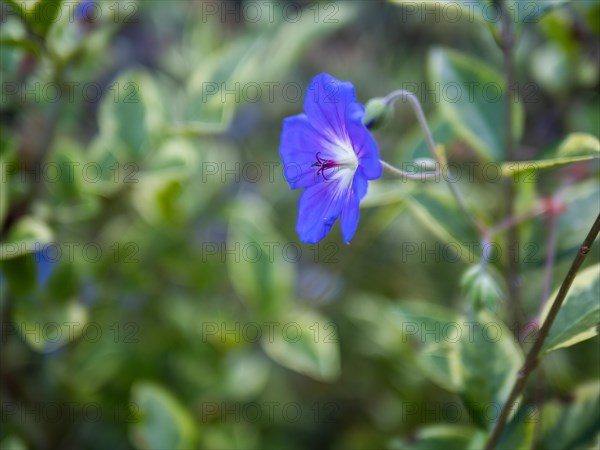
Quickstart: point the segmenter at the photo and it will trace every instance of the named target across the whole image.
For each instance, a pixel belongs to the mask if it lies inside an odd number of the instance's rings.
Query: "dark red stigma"
[[[333,160],[321,159],[320,156],[320,152],[316,152],[316,159],[318,161],[311,165],[318,168],[316,175],[322,175],[325,180],[330,180],[326,176],[325,171],[337,167],[337,164]]]

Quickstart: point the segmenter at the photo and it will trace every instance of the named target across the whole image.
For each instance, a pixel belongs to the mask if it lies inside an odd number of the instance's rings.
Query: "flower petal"
[[[352,189],[348,192],[346,200],[342,210],[340,222],[342,234],[344,241],[349,244],[356,231],[359,220],[359,213],[360,201],[366,194],[368,186],[368,181],[362,170],[359,168],[355,174],[352,184]]]
[[[381,163],[377,144],[371,133],[362,122],[362,118],[364,115],[364,107],[357,103],[350,106],[348,112],[346,125],[353,148],[358,157],[359,164],[362,168],[367,179],[372,180],[381,178],[383,169]]]
[[[333,142],[340,141],[349,142],[346,126],[346,117],[347,109],[349,105],[356,102],[355,92],[352,83],[338,80],[325,72],[313,78],[305,97],[304,109],[312,125],[317,129],[321,130]]]
[[[317,174],[318,169],[315,165],[317,152],[322,159],[338,160],[339,154],[339,147],[330,141],[313,127],[305,114],[301,114],[284,119],[281,137],[280,152],[284,168],[284,175],[292,189],[309,187],[323,181],[323,177]]]
[[[344,181],[341,177],[330,181],[323,182],[308,188],[304,191],[299,201],[299,210],[296,230],[300,236],[300,240],[306,243],[315,244],[322,240],[328,233],[339,216],[347,196],[347,190]]]

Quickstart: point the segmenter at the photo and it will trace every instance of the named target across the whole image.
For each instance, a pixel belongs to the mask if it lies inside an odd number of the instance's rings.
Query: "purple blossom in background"
[[[49,280],[55,269],[57,264],[55,260],[52,260],[44,250],[39,250],[34,252],[33,256],[36,264],[37,280],[39,287],[45,288]]]
[[[79,4],[75,10],[75,18],[80,22],[91,22],[94,14],[95,13],[94,8],[94,0],[82,0]]]
[[[368,181],[380,178],[382,171],[377,144],[362,121],[365,113],[364,107],[356,101],[354,87],[350,82],[338,80],[324,72],[313,79],[306,96],[304,106],[305,113],[285,118],[281,137],[280,152],[284,167],[284,174],[292,189],[306,188],[299,201],[299,210],[296,229],[302,242],[315,244],[325,237],[339,216],[344,242],[349,243],[356,231],[359,219],[359,203],[367,193]]]

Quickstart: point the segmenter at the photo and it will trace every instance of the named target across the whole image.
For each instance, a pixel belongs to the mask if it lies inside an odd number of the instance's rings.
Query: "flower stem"
[[[400,177],[415,180],[423,181],[428,178],[440,177],[441,173],[440,171],[426,171],[417,173],[413,173],[409,172],[399,169],[384,161],[380,160],[382,167],[390,172]]]
[[[510,413],[514,404],[521,393],[529,376],[537,365],[540,352],[543,344],[558,313],[575,278],[591,247],[600,231],[600,213],[582,244],[570,268],[561,285],[557,295],[552,304],[545,320],[541,327],[537,338],[529,352],[523,365],[519,371],[516,379],[511,391],[486,445],[485,450],[493,450],[496,446],[505,427]]]
[[[512,22],[513,18],[508,9],[506,0],[501,0],[500,4],[502,21],[501,38],[500,44],[503,52],[506,87],[505,116],[505,154],[508,161],[518,161],[514,142],[513,117],[513,108],[514,98],[513,94],[514,82],[513,52],[515,41],[514,27]],[[515,330],[519,330],[521,321],[520,306],[520,290],[518,253],[519,249],[519,236],[517,228],[513,227],[508,230],[507,236],[508,242],[506,280],[509,292],[509,300],[513,316],[513,325]],[[514,180],[508,179],[506,183],[506,216],[510,217],[514,215],[516,193]]]
[[[385,101],[392,106],[398,99],[402,98],[408,100],[418,120],[420,126],[424,134],[427,145],[434,159],[442,168],[445,163],[440,154],[438,153],[435,141],[429,127],[419,100],[412,92],[404,90],[396,90],[385,97]],[[472,223],[479,233],[483,233],[485,228],[470,212],[462,195],[453,182],[446,177],[443,177],[447,182],[452,194],[462,210]]]

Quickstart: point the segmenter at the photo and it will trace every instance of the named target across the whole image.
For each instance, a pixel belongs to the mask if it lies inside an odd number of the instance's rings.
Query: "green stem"
[[[509,416],[514,404],[520,395],[524,387],[529,376],[538,364],[538,360],[543,344],[558,313],[575,278],[591,247],[600,231],[600,213],[582,244],[570,268],[561,285],[557,295],[552,304],[545,320],[541,327],[537,338],[529,352],[523,365],[519,372],[508,398],[504,406],[486,445],[485,450],[494,450],[506,425]]]
[[[515,39],[512,17],[506,5],[506,0],[502,0],[500,4],[502,20],[501,45],[504,57],[504,64],[506,84],[505,121],[505,154],[508,161],[518,161],[514,142],[513,117],[513,99],[514,79],[513,54]],[[513,325],[515,330],[519,330],[521,321],[520,306],[520,282],[518,254],[519,248],[519,237],[517,227],[508,228],[508,245],[507,258],[508,256],[506,279],[509,292],[509,300],[513,317]],[[506,216],[511,218],[514,214],[516,194],[514,180],[507,178],[506,185]]]
[[[439,177],[442,173],[439,171],[426,171],[417,173],[413,173],[409,172],[399,169],[384,161],[380,159],[380,162],[383,168],[391,173],[400,177],[409,179],[414,180],[423,181],[429,178]]]
[[[420,126],[424,134],[429,149],[433,157],[442,168],[445,163],[440,154],[438,153],[436,143],[430,130],[422,108],[418,99],[412,92],[404,90],[397,90],[387,95],[384,100],[391,106],[399,99],[402,98],[408,100],[417,117]],[[485,228],[470,212],[462,195],[454,183],[446,177],[443,177],[447,182],[452,194],[462,210],[472,223],[479,233],[483,233]]]

